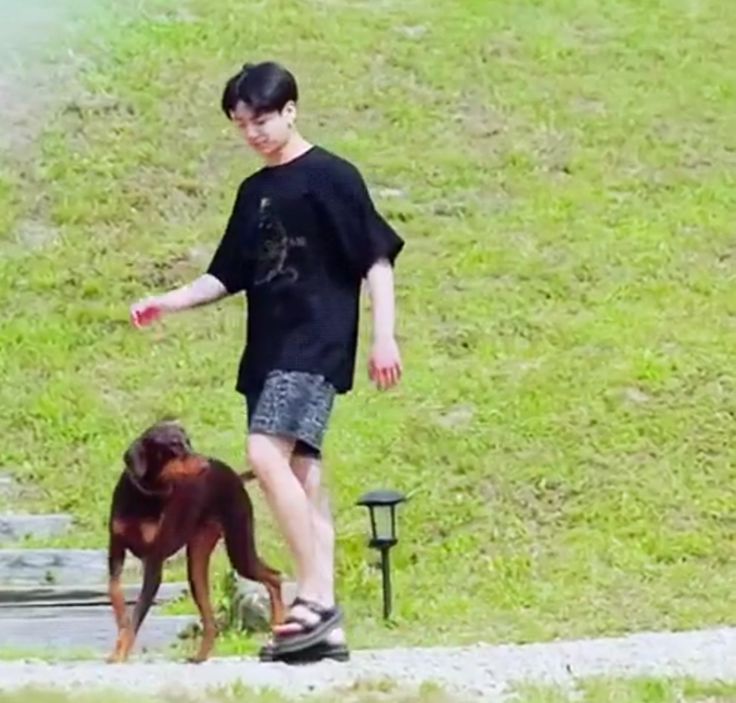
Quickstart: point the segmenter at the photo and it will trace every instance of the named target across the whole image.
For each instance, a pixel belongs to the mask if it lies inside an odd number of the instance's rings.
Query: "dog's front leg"
[[[163,563],[164,559],[154,554],[145,559],[144,576],[143,586],[134,610],[133,617],[133,631],[136,636],[158,592],[162,579]]]
[[[143,584],[136,603],[131,621],[123,633],[119,657],[119,661],[125,661],[131,650],[139,630],[151,606],[160,586],[162,578],[163,560],[154,555],[149,555],[144,561],[144,573]]]
[[[113,534],[110,538],[108,552],[108,592],[115,618],[117,630],[117,639],[114,651],[108,658],[109,662],[120,662],[126,635],[130,628],[130,620],[128,616],[126,605],[121,583],[121,577],[125,559],[125,546],[118,535]]]

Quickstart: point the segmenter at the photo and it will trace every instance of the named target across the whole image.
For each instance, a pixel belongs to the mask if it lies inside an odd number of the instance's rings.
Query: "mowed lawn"
[[[338,586],[354,645],[536,640],[733,622],[736,561],[734,544],[736,351],[736,188],[736,5],[718,0],[541,0],[532,3],[468,0],[362,0],[159,2],[140,16],[89,37],[81,85],[46,122],[48,128],[32,158],[0,166],[0,336],[2,465],[43,490],[32,508],[72,511],[79,527],[59,544],[104,547],[107,513],[123,450],[134,434],[164,413],[181,417],[199,449],[243,467],[244,413],[233,384],[244,333],[243,301],[234,298],[137,332],[128,323],[128,307],[136,298],[186,282],[203,271],[222,232],[239,182],[258,165],[218,108],[222,85],[245,60],[278,59],[294,69],[302,85],[301,126],[307,137],[350,158],[361,168],[379,207],[407,240],[397,268],[398,321],[406,374],[400,389],[381,395],[370,386],[365,372],[371,325],[366,301],[356,391],[339,401],[326,447],[338,529]],[[412,495],[400,514],[401,543],[394,551],[395,624],[388,629],[380,622],[380,574],[366,545],[368,516],[353,504],[363,490],[391,487]],[[289,570],[287,555],[256,487],[249,486],[256,503],[258,539],[267,560]]]
[[[584,678],[563,686],[537,685],[533,684],[511,685],[502,695],[504,699],[516,703],[735,703],[736,691],[733,685],[716,681],[704,682],[689,679],[645,678],[622,679]],[[221,703],[246,700],[256,703],[289,703],[296,700],[311,703],[321,701],[355,703],[468,703],[471,699],[460,694],[447,693],[433,684],[425,684],[417,689],[407,689],[390,680],[361,681],[351,686],[300,698],[286,697],[274,691],[256,691],[240,684],[207,692],[206,700]],[[13,693],[0,694],[0,703],[69,703],[72,699],[68,694],[44,690],[26,689]],[[123,700],[122,693],[102,690],[96,693],[86,693],[80,698],[78,694],[73,700],[88,703]],[[173,691],[168,695],[140,698],[145,703],[167,703],[181,699],[181,693]],[[195,693],[186,698],[188,703],[197,703],[204,698]]]

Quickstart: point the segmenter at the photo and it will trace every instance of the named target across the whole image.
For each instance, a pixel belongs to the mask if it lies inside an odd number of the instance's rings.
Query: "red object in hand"
[[[396,385],[400,380],[402,373],[402,364],[398,347],[394,339],[376,341],[369,359],[368,368],[369,376],[380,390],[386,390]]]
[[[150,324],[160,317],[162,312],[160,307],[154,304],[149,304],[132,311],[133,324],[137,327],[145,326]]]

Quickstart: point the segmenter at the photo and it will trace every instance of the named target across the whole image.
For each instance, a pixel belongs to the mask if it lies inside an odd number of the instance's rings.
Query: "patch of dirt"
[[[35,139],[49,119],[49,112],[53,109],[55,92],[66,83],[65,71],[58,69],[52,72],[36,71],[29,70],[13,73],[7,70],[0,72],[0,151],[12,157],[19,158],[33,145]]]
[[[73,49],[81,28],[89,17],[91,22],[108,4],[109,0],[59,0],[51,4],[44,0],[5,0],[0,6],[0,162],[4,171],[17,177],[20,182],[18,192],[27,202],[22,218],[8,232],[4,232],[0,253],[4,258],[17,257],[49,247],[59,240],[60,232],[44,219],[42,206],[43,193],[34,183],[33,172],[38,156],[38,138],[44,130],[54,128],[57,116],[66,104],[73,103],[81,93],[78,78],[88,59]]]
[[[454,119],[461,123],[466,137],[472,140],[488,140],[501,135],[509,129],[508,121],[501,112],[486,104],[474,95],[470,94],[457,103]],[[473,142],[474,148],[478,148],[477,142]],[[491,141],[486,144],[491,149]]]
[[[572,174],[572,168],[573,148],[570,136],[561,132],[546,128],[536,132],[532,139],[532,150],[536,161],[540,168],[552,174],[565,176]]]
[[[626,400],[636,405],[640,405],[648,403],[652,397],[640,389],[635,387],[631,387],[624,390],[623,395]]]
[[[408,196],[405,190],[399,188],[385,187],[377,187],[372,189],[376,196],[380,198],[395,198],[404,199]]]
[[[84,58],[73,50],[71,42],[80,26],[79,21],[88,7],[93,8],[89,0],[62,0],[52,3],[41,0],[11,0],[0,5],[0,150],[18,158],[32,145],[39,132],[53,121],[53,111],[74,92],[74,79],[84,62]]]
[[[462,429],[468,427],[473,421],[475,414],[475,407],[471,404],[464,404],[455,406],[436,416],[436,422],[445,429]]]
[[[46,223],[35,220],[23,220],[17,227],[15,233],[15,241],[27,251],[36,251],[53,244],[58,241],[60,237],[60,233],[58,229]]]
[[[418,40],[425,36],[428,30],[426,26],[420,25],[413,25],[409,26],[401,26],[396,28],[397,31],[408,39]]]

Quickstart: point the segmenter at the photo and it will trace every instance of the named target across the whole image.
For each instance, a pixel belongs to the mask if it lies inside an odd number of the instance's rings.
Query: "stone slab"
[[[72,526],[73,520],[72,516],[65,514],[46,514],[42,515],[22,514],[5,514],[0,516],[0,544],[6,544],[19,541],[27,537],[46,538],[53,537],[64,533]]]
[[[116,636],[116,625],[108,608],[100,608],[97,612],[88,610],[84,612],[56,611],[52,613],[37,613],[35,617],[4,617],[0,619],[0,627],[2,631],[2,647],[9,650],[34,651],[41,653],[62,653],[69,655],[77,651],[92,652],[104,656],[112,650]],[[144,650],[151,651],[162,650],[175,643],[181,633],[197,620],[194,616],[162,616],[151,613],[144,622],[133,650],[133,655]]]
[[[14,610],[44,607],[57,607],[109,606],[110,603],[106,585],[93,586],[32,586],[0,587],[0,618],[4,610]],[[188,584],[184,582],[170,582],[161,584],[153,604],[160,604],[172,601],[189,592]],[[126,602],[130,604],[134,603],[140,590],[140,585],[123,585]]]
[[[17,497],[18,487],[13,478],[7,474],[0,472],[0,508],[4,510],[5,508],[10,507]]]
[[[107,551],[100,549],[8,549],[0,549],[0,585],[6,586],[23,584],[75,586],[81,584],[99,584],[107,582]],[[127,560],[125,574],[140,574],[140,567],[136,560]]]

